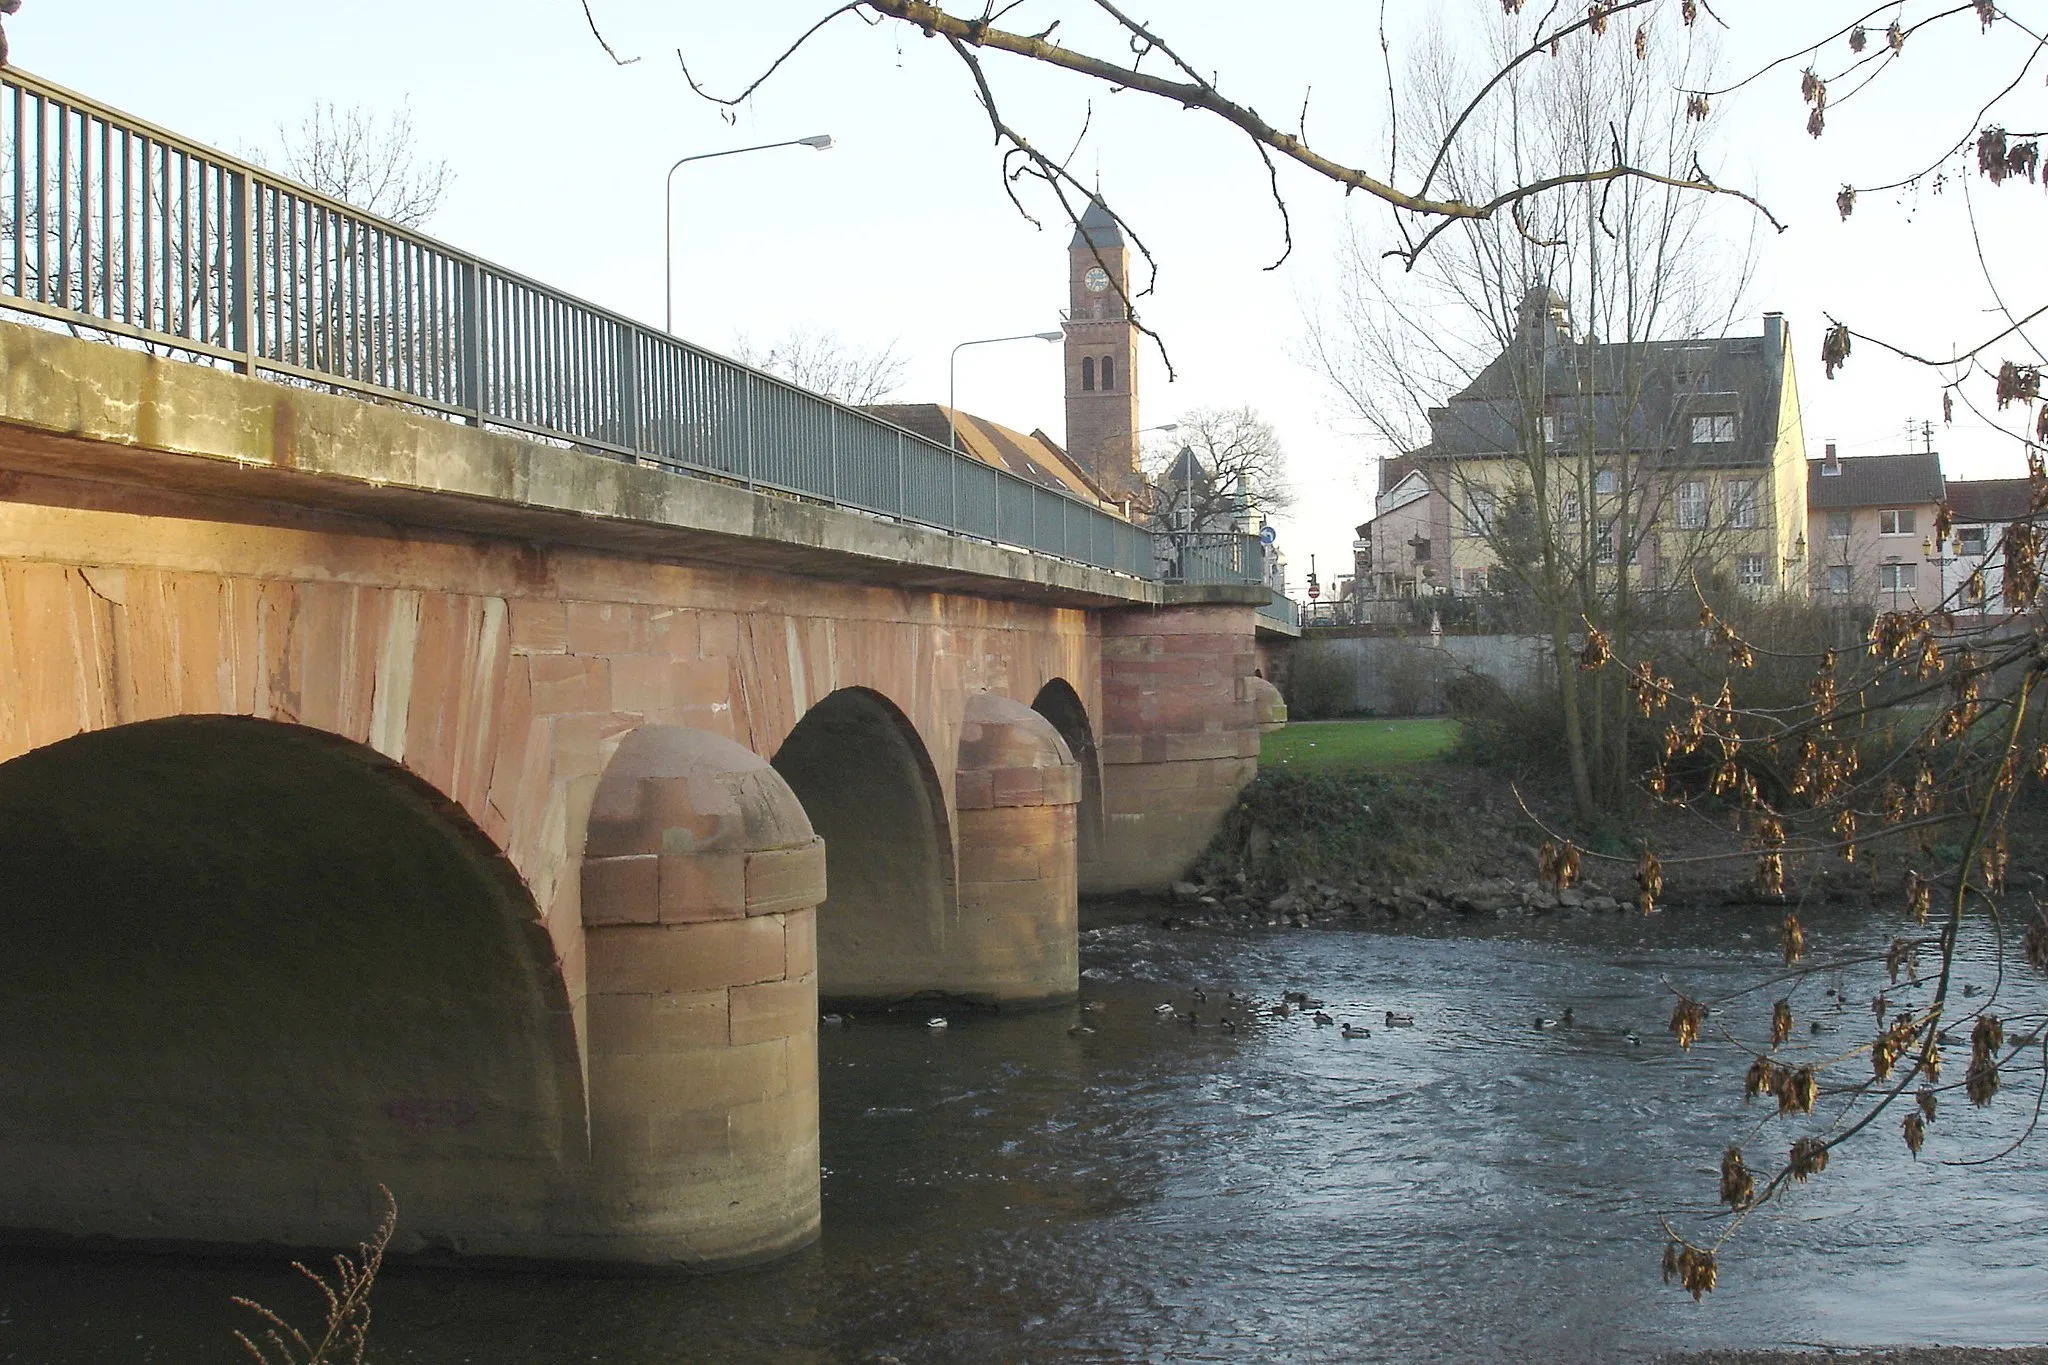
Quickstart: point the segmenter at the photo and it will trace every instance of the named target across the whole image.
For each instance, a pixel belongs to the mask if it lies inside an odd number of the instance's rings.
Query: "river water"
[[[1916,1163],[1890,1121],[1740,1235],[1723,1256],[1720,1290],[1700,1305],[1660,1282],[1657,1213],[1710,1217],[1720,1150],[1735,1137],[1762,1166],[1791,1136],[1740,1105],[1741,1060],[1712,1040],[1683,1055],[1665,1032],[1669,980],[1709,995],[1770,974],[1772,922],[1666,913],[1428,933],[1170,931],[1139,923],[1090,932],[1082,956],[1098,1011],[955,1018],[947,1030],[863,1018],[821,1036],[825,1213],[822,1243],[777,1265],[709,1278],[644,1280],[392,1269],[378,1285],[372,1360],[388,1362],[1032,1362],[1113,1361],[1605,1362],[1724,1345],[1909,1343],[2014,1344],[2048,1341],[2048,1195],[2038,1146],[1988,1168],[1941,1164],[1992,1150],[2033,1111],[2031,1077],[1986,1113],[1951,1098]],[[19,1258],[0,1261],[0,1362],[231,1361],[238,1292],[313,1320],[307,1295],[281,1267],[261,1263]],[[1801,989],[1802,1046],[1838,1050],[1868,1022],[1869,977],[1849,977],[1850,1009],[1821,996],[1832,975]],[[1227,990],[1274,998],[1300,987],[1373,1034],[1352,1041],[1305,1018],[1242,1014],[1235,1034],[1214,1026]],[[1810,944],[1822,961],[1876,932],[1846,918],[1810,924]],[[1714,1017],[1754,1037],[1775,991]],[[1995,966],[1980,952],[1963,975],[1987,981]],[[1806,1034],[1814,1009],[1843,1033]],[[1414,1014],[1414,1027],[1385,1028],[1386,1009]],[[1571,1027],[1531,1027],[1571,1006]],[[1168,1000],[1200,1022],[1155,1013]]]

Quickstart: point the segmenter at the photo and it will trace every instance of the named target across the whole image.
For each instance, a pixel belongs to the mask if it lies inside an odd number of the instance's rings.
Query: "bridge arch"
[[[1048,720],[1061,736],[1079,770],[1080,783],[1076,817],[1076,855],[1079,866],[1086,870],[1100,860],[1103,835],[1103,809],[1101,759],[1094,728],[1080,693],[1064,678],[1054,677],[1039,690],[1030,707]]]
[[[872,1004],[952,989],[947,967],[956,904],[952,831],[936,767],[913,723],[888,697],[867,687],[844,687],[825,696],[799,719],[771,760],[826,844],[827,898],[819,908],[817,926],[819,994],[827,1001]]]
[[[583,1162],[585,1112],[573,1017],[555,951],[519,875],[454,802],[373,749],[306,726],[208,714],[143,721],[75,734],[0,765],[0,1072],[10,1076],[0,1227],[44,1235],[344,1245],[359,1236],[382,1181],[401,1202],[401,1249],[523,1256],[551,1253],[550,1215]]]

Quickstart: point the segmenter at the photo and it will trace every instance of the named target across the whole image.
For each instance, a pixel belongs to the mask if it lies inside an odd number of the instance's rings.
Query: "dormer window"
[[[1081,387],[1083,391],[1094,391],[1096,386],[1096,370],[1094,357],[1083,357],[1081,364]]]
[[[1693,444],[1722,444],[1733,443],[1736,438],[1736,417],[1732,414],[1695,415],[1691,420],[1691,439]]]

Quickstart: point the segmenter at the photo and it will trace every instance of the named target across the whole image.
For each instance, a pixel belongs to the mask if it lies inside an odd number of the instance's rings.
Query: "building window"
[[[1596,561],[1601,564],[1614,564],[1616,557],[1616,529],[1613,523],[1609,523],[1600,530],[1596,540]]]
[[[1850,537],[1852,525],[1852,513],[1845,510],[1827,512],[1827,539],[1836,540],[1845,540]]]
[[[1760,588],[1766,583],[1766,556],[1755,554],[1745,554],[1737,557],[1737,581],[1739,586],[1745,588]]]
[[[1849,566],[1830,566],[1827,571],[1827,591],[1832,595],[1845,596],[1851,591],[1851,570]]]
[[[1904,592],[1910,593],[1914,587],[1914,565],[1906,563],[1888,563],[1879,566],[1879,586],[1881,591],[1893,593]]]
[[[1725,486],[1726,512],[1726,523],[1730,528],[1753,529],[1758,525],[1757,512],[1757,482],[1753,480],[1731,480]]]
[[[1594,492],[1599,495],[1610,495],[1616,492],[1617,484],[1615,470],[1604,467],[1596,471],[1594,481]]]
[[[1101,386],[1104,391],[1113,391],[1116,387],[1116,377],[1115,362],[1113,357],[1106,356],[1102,358],[1100,368]]]
[[[1680,530],[1698,530],[1706,528],[1708,513],[1708,490],[1705,482],[1685,482],[1678,485],[1676,495],[1677,517]]]
[[[1546,445],[1554,444],[1558,438],[1557,421],[1556,416],[1547,414],[1540,417],[1541,441]]]
[[[1580,518],[1580,504],[1579,495],[1576,490],[1566,490],[1562,496],[1562,514],[1565,524],[1572,525],[1577,524]]]
[[[1736,417],[1732,414],[1694,416],[1691,423],[1692,443],[1697,444],[1719,444],[1732,443],[1736,438]]]
[[[1466,520],[1468,533],[1475,536],[1483,536],[1490,533],[1495,507],[1495,494],[1491,489],[1474,488],[1467,491]]]
[[[1414,562],[1421,563],[1430,561],[1432,557],[1432,543],[1429,538],[1418,536],[1410,542],[1413,552]]]
[[[1969,557],[1985,555],[1987,542],[1986,528],[1982,526],[1970,526],[1958,529],[1956,536],[1956,548],[1959,555]]]
[[[1880,535],[1886,536],[1915,534],[1917,520],[1916,509],[1887,509],[1879,511]]]
[[[1487,590],[1488,571],[1484,568],[1467,569],[1464,576],[1466,593],[1471,594],[1481,594]]]
[[[1096,385],[1095,362],[1094,357],[1083,357],[1081,364],[1081,387],[1083,391],[1094,391]]]

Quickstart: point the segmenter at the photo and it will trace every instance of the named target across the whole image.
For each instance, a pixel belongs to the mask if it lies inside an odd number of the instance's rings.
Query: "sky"
[[[830,6],[817,0],[714,5],[678,0],[589,0],[621,67],[592,38],[579,0],[210,0],[202,16],[158,0],[28,0],[8,25],[16,64],[101,101],[227,151],[268,150],[318,102],[410,112],[421,153],[450,163],[455,179],[432,235],[583,297],[658,325],[663,313],[663,176],[678,156],[829,132],[833,149],[786,148],[685,166],[676,176],[677,331],[718,351],[808,327],[907,357],[901,401],[946,401],[949,351],[959,341],[1056,328],[1066,292],[1068,227],[1047,195],[1020,190],[1039,227],[1012,205],[988,124],[957,59],[908,28],[839,18],[730,114],[690,92],[677,59],[721,92],[741,88]],[[1823,378],[1819,349],[1828,314],[1925,355],[1979,343],[2003,327],[1996,294],[2022,316],[2042,302],[2023,277],[2048,200],[2040,186],[1959,182],[1862,197],[1846,223],[1833,204],[1842,182],[1879,183],[1927,167],[1975,125],[1979,91],[2018,72],[2017,44],[1964,18],[1916,36],[1885,80],[1849,100],[1839,81],[1824,138],[1808,138],[1796,59],[1716,102],[1721,131],[1707,168],[1718,183],[1752,189],[1788,227],[1759,230],[1756,270],[1733,332],[1757,334],[1766,309],[1787,315],[1811,455],[1830,439],[1848,456],[1904,450],[1906,425],[1930,420],[1950,478],[2022,474],[2021,448],[1960,405],[1944,428],[1935,376],[1862,343],[1839,378]],[[1142,422],[1159,425],[1195,408],[1252,406],[1274,424],[1287,450],[1298,502],[1276,521],[1295,588],[1314,557],[1325,581],[1348,568],[1353,527],[1370,515],[1380,450],[1303,360],[1305,319],[1332,307],[1339,287],[1337,244],[1352,226],[1374,238],[1388,233],[1387,211],[1296,168],[1281,170],[1294,247],[1283,266],[1281,222],[1258,160],[1242,137],[1205,116],[990,53],[986,66],[1008,120],[1104,189],[1159,262],[1155,290],[1140,303],[1172,361],[1149,349],[1141,370]],[[1157,0],[1146,18],[1227,93],[1291,127],[1305,107],[1309,141],[1339,161],[1384,166],[1388,94],[1380,46],[1381,8],[1362,0],[1264,0],[1253,12],[1239,0]],[[1059,347],[1024,341],[960,353],[958,404],[1013,427],[1063,436]],[[1741,76],[1868,9],[1831,0],[1719,0],[1721,70]],[[1122,46],[1086,0],[1022,0],[1004,22],[1113,56]],[[1384,17],[1396,83],[1430,16],[1461,13],[1460,0],[1387,0]],[[2043,128],[2041,63],[2011,96],[2008,127]],[[1965,386],[1985,413],[2020,428],[2023,412],[1994,413],[1986,377]],[[1994,269],[1988,282],[1972,247],[1970,209]],[[1849,60],[1838,41],[1819,64]],[[1719,215],[1738,238],[1753,226]]]

